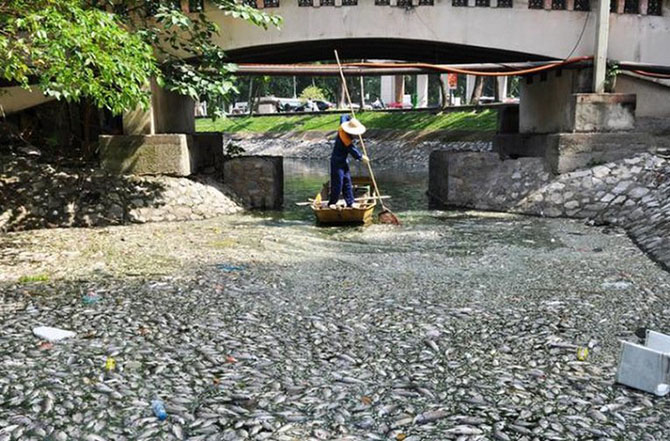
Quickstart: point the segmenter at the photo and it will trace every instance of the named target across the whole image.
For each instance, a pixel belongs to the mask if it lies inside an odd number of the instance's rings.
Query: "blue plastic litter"
[[[93,304],[97,303],[102,300],[102,297],[96,294],[88,294],[82,297],[82,299],[84,304]]]
[[[227,272],[239,271],[243,271],[245,268],[242,266],[233,265],[227,264],[217,264],[215,267],[220,270]]]
[[[151,406],[153,411],[155,415],[160,421],[164,421],[167,417],[167,413],[165,409],[164,404],[161,400],[157,399],[151,402]]]

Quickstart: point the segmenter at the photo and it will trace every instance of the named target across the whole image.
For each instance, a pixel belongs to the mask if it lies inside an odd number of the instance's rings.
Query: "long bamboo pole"
[[[386,211],[387,210],[383,202],[370,162],[370,158],[369,158],[365,144],[361,135],[358,135],[359,140],[365,156],[368,158],[367,165],[374,188],[374,190],[380,202],[382,209]],[[352,102],[341,66],[339,56],[337,50],[335,50],[335,57],[339,67],[340,67],[340,74],[343,86],[344,91],[348,102],[352,118],[355,118],[355,113],[353,107]]]

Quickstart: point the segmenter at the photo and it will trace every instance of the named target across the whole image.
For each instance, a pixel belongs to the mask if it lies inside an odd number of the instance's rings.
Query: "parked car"
[[[334,104],[323,100],[314,100],[314,102],[320,111],[324,111],[335,107]]]

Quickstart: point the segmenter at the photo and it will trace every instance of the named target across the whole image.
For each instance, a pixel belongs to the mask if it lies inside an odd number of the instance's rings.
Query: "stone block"
[[[187,176],[192,173],[190,153],[190,148],[194,143],[190,136],[182,134],[164,134],[162,135],[104,135],[99,137],[101,166],[106,171],[113,174],[158,175]]]
[[[543,158],[524,158],[517,160],[501,160],[497,153],[487,152],[452,152],[436,151],[431,154],[429,165],[429,195],[434,206],[442,205],[482,209],[503,210],[510,208],[517,202],[527,196],[541,184],[541,177],[545,172]],[[513,185],[520,182],[524,185]],[[517,180],[512,176],[518,176]]]
[[[587,94],[574,94],[573,97],[574,118],[572,122],[574,127],[567,131],[585,132],[602,132],[632,130],[635,124],[635,118],[636,96],[632,94],[599,94],[589,93]]]
[[[248,209],[280,209],[283,204],[283,157],[277,156],[243,156],[226,160],[223,164],[223,183],[229,187]]]
[[[559,174],[567,173],[579,169],[626,158],[642,152],[652,151],[654,147],[653,139],[649,134],[633,132],[613,133],[563,133],[548,135],[545,156],[548,165],[552,172]]]

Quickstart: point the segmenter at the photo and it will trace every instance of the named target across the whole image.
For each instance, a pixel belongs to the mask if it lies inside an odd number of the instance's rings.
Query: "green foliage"
[[[28,275],[22,276],[18,279],[18,283],[22,284],[33,283],[44,282],[48,282],[49,280],[49,276],[45,274],[38,274],[34,275]]]
[[[495,132],[497,120],[497,112],[492,110],[485,110],[481,112],[450,112],[442,114],[435,114],[424,112],[364,112],[356,115],[369,129],[393,129],[431,131],[457,130],[483,132]],[[224,118],[213,121],[209,119],[199,119],[196,123],[197,131],[248,132],[280,132],[295,131],[299,132],[336,130],[338,126],[339,114],[329,114],[318,115],[291,115]]]
[[[326,100],[326,96],[324,91],[320,88],[316,86],[309,86],[304,88],[300,94],[300,98],[304,99],[319,100]]]
[[[606,71],[605,86],[605,91],[609,93],[613,93],[615,88],[616,82],[616,78],[620,72],[619,65],[612,63],[608,63]]]
[[[137,34],[130,33],[115,16],[99,9],[87,8],[83,2],[76,0],[0,0],[0,59],[4,61],[0,67],[0,77],[27,87],[35,80],[48,95],[72,101],[87,97],[100,107],[108,108],[118,113],[141,102],[147,103],[148,96],[144,88],[150,76],[157,72],[151,47]]]
[[[49,94],[59,99],[78,100],[85,97],[97,105],[117,113],[148,102],[147,86],[150,77],[156,76],[159,84],[175,92],[195,98],[218,102],[234,90],[232,77],[235,67],[227,61],[224,52],[212,42],[221,29],[202,12],[190,13],[182,10],[180,2],[172,0],[0,0],[0,78],[28,87],[36,82]],[[232,0],[211,0],[206,7],[220,9],[227,15],[244,20],[261,27],[279,26],[281,19]]]

